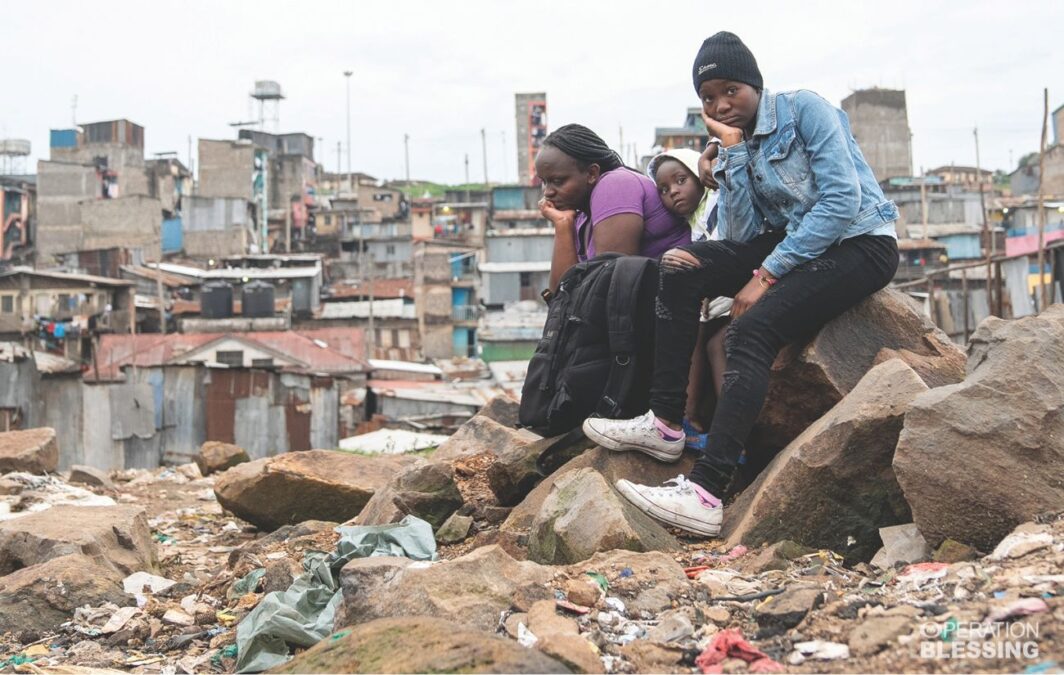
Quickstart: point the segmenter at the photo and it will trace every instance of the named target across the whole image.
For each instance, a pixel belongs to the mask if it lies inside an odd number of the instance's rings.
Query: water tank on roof
[[[231,284],[218,280],[209,282],[203,285],[201,293],[201,314],[202,318],[215,319],[230,318],[233,314],[233,290]]]
[[[281,87],[279,83],[275,81],[265,80],[255,81],[254,89],[252,95],[253,98],[265,100],[279,99],[283,99]]]
[[[242,292],[242,316],[250,318],[272,317],[274,313],[274,288],[271,284],[261,281],[254,281],[244,285]]]

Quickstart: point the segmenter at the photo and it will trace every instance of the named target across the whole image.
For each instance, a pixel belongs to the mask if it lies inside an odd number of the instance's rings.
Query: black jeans
[[[710,426],[706,450],[696,464],[690,479],[719,496],[729,480],[765,400],[771,365],[784,345],[811,338],[822,326],[890,282],[899,264],[897,241],[891,237],[864,235],[848,239],[828,249],[822,256],[797,267],[770,288],[754,306],[728,326],[725,340],[726,362],[723,389]],[[677,423],[683,418],[691,357],[697,336],[700,299],[734,295],[750,281],[752,274],[783,238],[783,232],[770,232],[746,243],[723,241],[702,241],[683,247],[702,262],[699,269],[675,271],[662,267],[656,304],[655,369],[651,392],[651,408],[658,417]]]

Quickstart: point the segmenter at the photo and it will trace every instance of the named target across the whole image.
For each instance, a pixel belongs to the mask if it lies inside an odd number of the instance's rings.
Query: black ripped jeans
[[[784,345],[811,338],[824,324],[891,282],[899,262],[897,243],[892,237],[864,235],[848,239],[828,249],[823,255],[792,270],[763,295],[744,315],[729,324],[725,340],[726,364],[723,389],[708,434],[708,444],[689,478],[719,497],[727,484],[765,400],[771,365]],[[676,271],[662,268],[656,306],[655,367],[651,392],[651,408],[658,417],[676,423],[683,418],[691,356],[697,336],[700,299],[735,295],[750,281],[753,272],[784,237],[784,232],[769,232],[749,242],[704,241],[681,247],[702,261],[699,269]]]

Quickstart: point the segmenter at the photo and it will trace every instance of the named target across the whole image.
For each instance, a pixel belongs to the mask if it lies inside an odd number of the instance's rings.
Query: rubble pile
[[[498,397],[431,455],[372,457],[319,449],[252,461],[236,446],[209,443],[195,464],[103,474],[78,467],[63,475],[48,467],[47,433],[0,440],[5,456],[19,458],[0,481],[0,672],[46,672],[85,668],[147,673],[240,672],[602,672],[753,673],[790,672],[1058,672],[1064,664],[1064,436],[1059,428],[1064,314],[1058,308],[1015,322],[986,321],[976,333],[963,371],[964,356],[891,293],[880,293],[776,365],[815,375],[819,406],[770,411],[765,420],[785,447],[727,508],[721,540],[699,540],[667,528],[631,508],[611,487],[621,477],[655,484],[691,470],[692,455],[668,466],[636,453],[610,453],[576,434],[544,439],[515,428],[516,402]],[[850,341],[862,364],[840,365]],[[868,337],[881,323],[885,348]]]

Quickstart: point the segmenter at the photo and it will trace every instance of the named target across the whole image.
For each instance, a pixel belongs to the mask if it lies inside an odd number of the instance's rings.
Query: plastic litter
[[[695,664],[703,674],[716,674],[723,673],[722,663],[729,658],[737,658],[747,662],[749,666],[749,672],[756,673],[775,673],[784,671],[783,665],[772,659],[745,640],[740,632],[734,629],[727,629],[716,634],[710,643],[695,660]]]
[[[227,591],[226,597],[231,600],[236,599],[245,595],[256,591],[260,583],[266,572],[265,568],[256,568],[243,577],[234,582]]]
[[[903,569],[901,573],[894,578],[899,584],[910,586],[915,590],[918,589],[929,581],[935,580],[945,577],[949,570],[949,564],[932,562],[927,562],[909,565]]]
[[[1048,660],[1035,664],[1029,664],[1022,672],[1026,674],[1039,674],[1044,673],[1057,672],[1060,670],[1060,666],[1056,660]]]
[[[787,662],[792,665],[799,665],[807,660],[833,660],[850,658],[850,651],[848,645],[834,642],[819,640],[813,640],[794,644],[794,650],[787,658]]]
[[[326,555],[319,552],[307,553],[304,563],[304,573],[293,582],[286,591],[269,593],[237,626],[236,645],[239,653],[235,671],[243,673],[264,671],[289,660],[289,644],[308,648],[331,634],[336,610],[342,598],[339,583],[339,572],[351,559],[378,556],[406,557],[416,560],[434,560],[436,556],[435,538],[430,524],[413,516],[408,516],[398,523],[379,526],[341,526],[335,529],[340,535],[335,551]]]
[[[994,609],[986,616],[986,621],[991,622],[998,622],[1017,617],[1027,616],[1048,611],[1048,606],[1044,600],[1040,598],[1023,598],[1005,606]]]
[[[145,592],[154,593],[159,593],[166,590],[178,582],[163,577],[140,571],[132,574],[123,579],[123,590],[127,593],[134,595],[141,594]]]
[[[1051,534],[1047,532],[1015,531],[1004,538],[995,548],[988,558],[992,560],[999,561],[1011,558],[1017,558],[1049,546],[1054,542]]]
[[[523,622],[518,624],[518,643],[522,646],[528,648],[534,646],[539,639],[527,628]]]
[[[609,587],[609,583],[606,577],[600,573],[594,572],[587,572],[586,575],[596,582],[603,592],[608,592]]]
[[[136,607],[121,607],[112,615],[99,631],[104,634],[110,634],[121,630],[133,616],[140,613],[140,609]]]
[[[626,605],[621,599],[614,597],[606,597],[605,602],[606,606],[610,608],[610,609],[623,615],[626,613]]]

